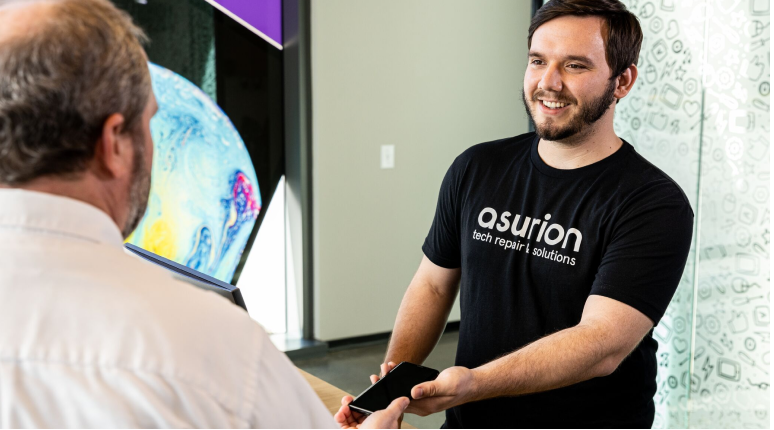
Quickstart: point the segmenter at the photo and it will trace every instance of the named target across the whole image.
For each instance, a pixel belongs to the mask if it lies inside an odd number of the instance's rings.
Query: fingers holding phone
[[[399,364],[387,363],[383,369],[387,372],[383,377],[379,378],[373,374],[371,378],[373,384],[350,403],[349,408],[355,411],[367,415],[386,408],[394,399],[401,397],[411,398],[411,389],[421,383],[434,380],[438,376],[439,371],[407,362],[403,362]]]
[[[387,408],[373,413],[369,415],[365,415],[351,410],[349,406],[353,399],[351,396],[345,396],[342,400],[342,406],[338,412],[334,415],[334,419],[342,429],[395,429],[400,428],[403,414],[410,400],[406,397],[401,397],[392,401]]]
[[[380,364],[380,371],[379,375],[371,375],[370,380],[372,385],[377,383],[377,382],[391,371],[396,365],[394,362],[388,362]],[[401,428],[403,420],[403,415],[402,413],[398,419],[398,428]]]
[[[409,399],[406,397],[401,397],[391,402],[387,408],[370,415],[363,423],[360,428],[391,429],[396,429],[400,428],[403,414],[409,403]]]
[[[339,426],[343,429],[351,429],[358,428],[360,424],[367,418],[363,415],[358,413],[353,413],[348,406],[352,401],[354,399],[350,396],[344,396],[341,401],[342,405],[338,412],[334,415],[334,419]]]
[[[371,384],[375,384],[377,382],[391,371],[396,365],[394,362],[389,362],[387,363],[382,363],[380,366],[380,374],[378,375],[371,375],[370,378]]]
[[[434,380],[418,384],[411,389],[411,404],[408,412],[421,416],[425,416],[445,410],[475,400],[476,394],[475,379],[472,371],[464,367],[456,366],[447,369],[440,373]]]

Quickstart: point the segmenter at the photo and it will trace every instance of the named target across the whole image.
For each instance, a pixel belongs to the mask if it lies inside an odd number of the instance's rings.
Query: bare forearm
[[[586,302],[580,324],[545,337],[514,352],[476,368],[470,369],[459,366],[451,367],[441,372],[435,380],[426,382],[413,387],[411,394],[413,398],[408,411],[423,416],[452,408],[459,405],[496,397],[515,396],[555,389],[612,373],[624,359],[653,327],[653,321],[641,312],[625,304],[604,296],[590,295]]]
[[[404,361],[420,364],[426,359],[436,344],[442,333],[455,298],[454,294],[441,294],[428,285],[418,282],[412,282],[403,299],[396,320],[384,363],[391,361],[397,363]]]
[[[505,396],[514,396],[559,388],[611,373],[625,356],[625,352],[609,347],[598,327],[578,325],[543,338],[517,351],[474,369],[475,391],[475,400]]]

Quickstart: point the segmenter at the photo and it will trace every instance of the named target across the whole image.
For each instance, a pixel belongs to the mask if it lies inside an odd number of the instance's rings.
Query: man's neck
[[[595,163],[613,154],[621,147],[623,143],[610,126],[602,130],[590,130],[562,141],[550,141],[541,139],[538,145],[538,154],[545,163],[553,168],[565,170],[575,169]]]
[[[98,185],[98,181],[91,176],[85,175],[83,178],[68,180],[58,178],[48,177],[39,178],[17,186],[11,186],[0,184],[0,188],[20,189],[24,190],[41,192],[71,198],[89,204],[105,212],[118,226],[121,220],[117,220],[116,214],[119,213],[114,196],[102,187]]]

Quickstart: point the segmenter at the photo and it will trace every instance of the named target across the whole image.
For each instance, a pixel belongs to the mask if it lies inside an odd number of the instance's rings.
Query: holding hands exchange
[[[396,399],[385,409],[374,413],[368,416],[350,410],[349,405],[354,399],[350,396],[346,396],[342,398],[342,406],[334,416],[334,419],[342,429],[361,429],[372,428],[395,429],[399,428],[403,413],[409,403],[409,398],[403,397]]]
[[[354,399],[350,396],[345,396],[342,400],[342,407],[334,417],[337,423],[343,428],[399,428],[403,418],[403,411],[421,416],[425,416],[451,408],[474,400],[475,384],[473,372],[468,368],[456,366],[443,370],[435,380],[419,384],[412,388],[411,396],[414,400],[409,401],[405,396],[393,401],[387,409],[376,412],[368,417],[350,410],[348,405]],[[397,365],[393,362],[383,363],[380,367],[382,377],[388,373]],[[381,377],[372,374],[370,378],[372,384],[376,383]]]

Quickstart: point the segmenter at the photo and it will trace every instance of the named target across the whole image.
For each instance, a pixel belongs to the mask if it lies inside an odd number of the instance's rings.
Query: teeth
[[[568,104],[565,103],[553,102],[546,101],[542,101],[542,102],[544,105],[545,106],[552,109],[556,109],[564,107]]]

